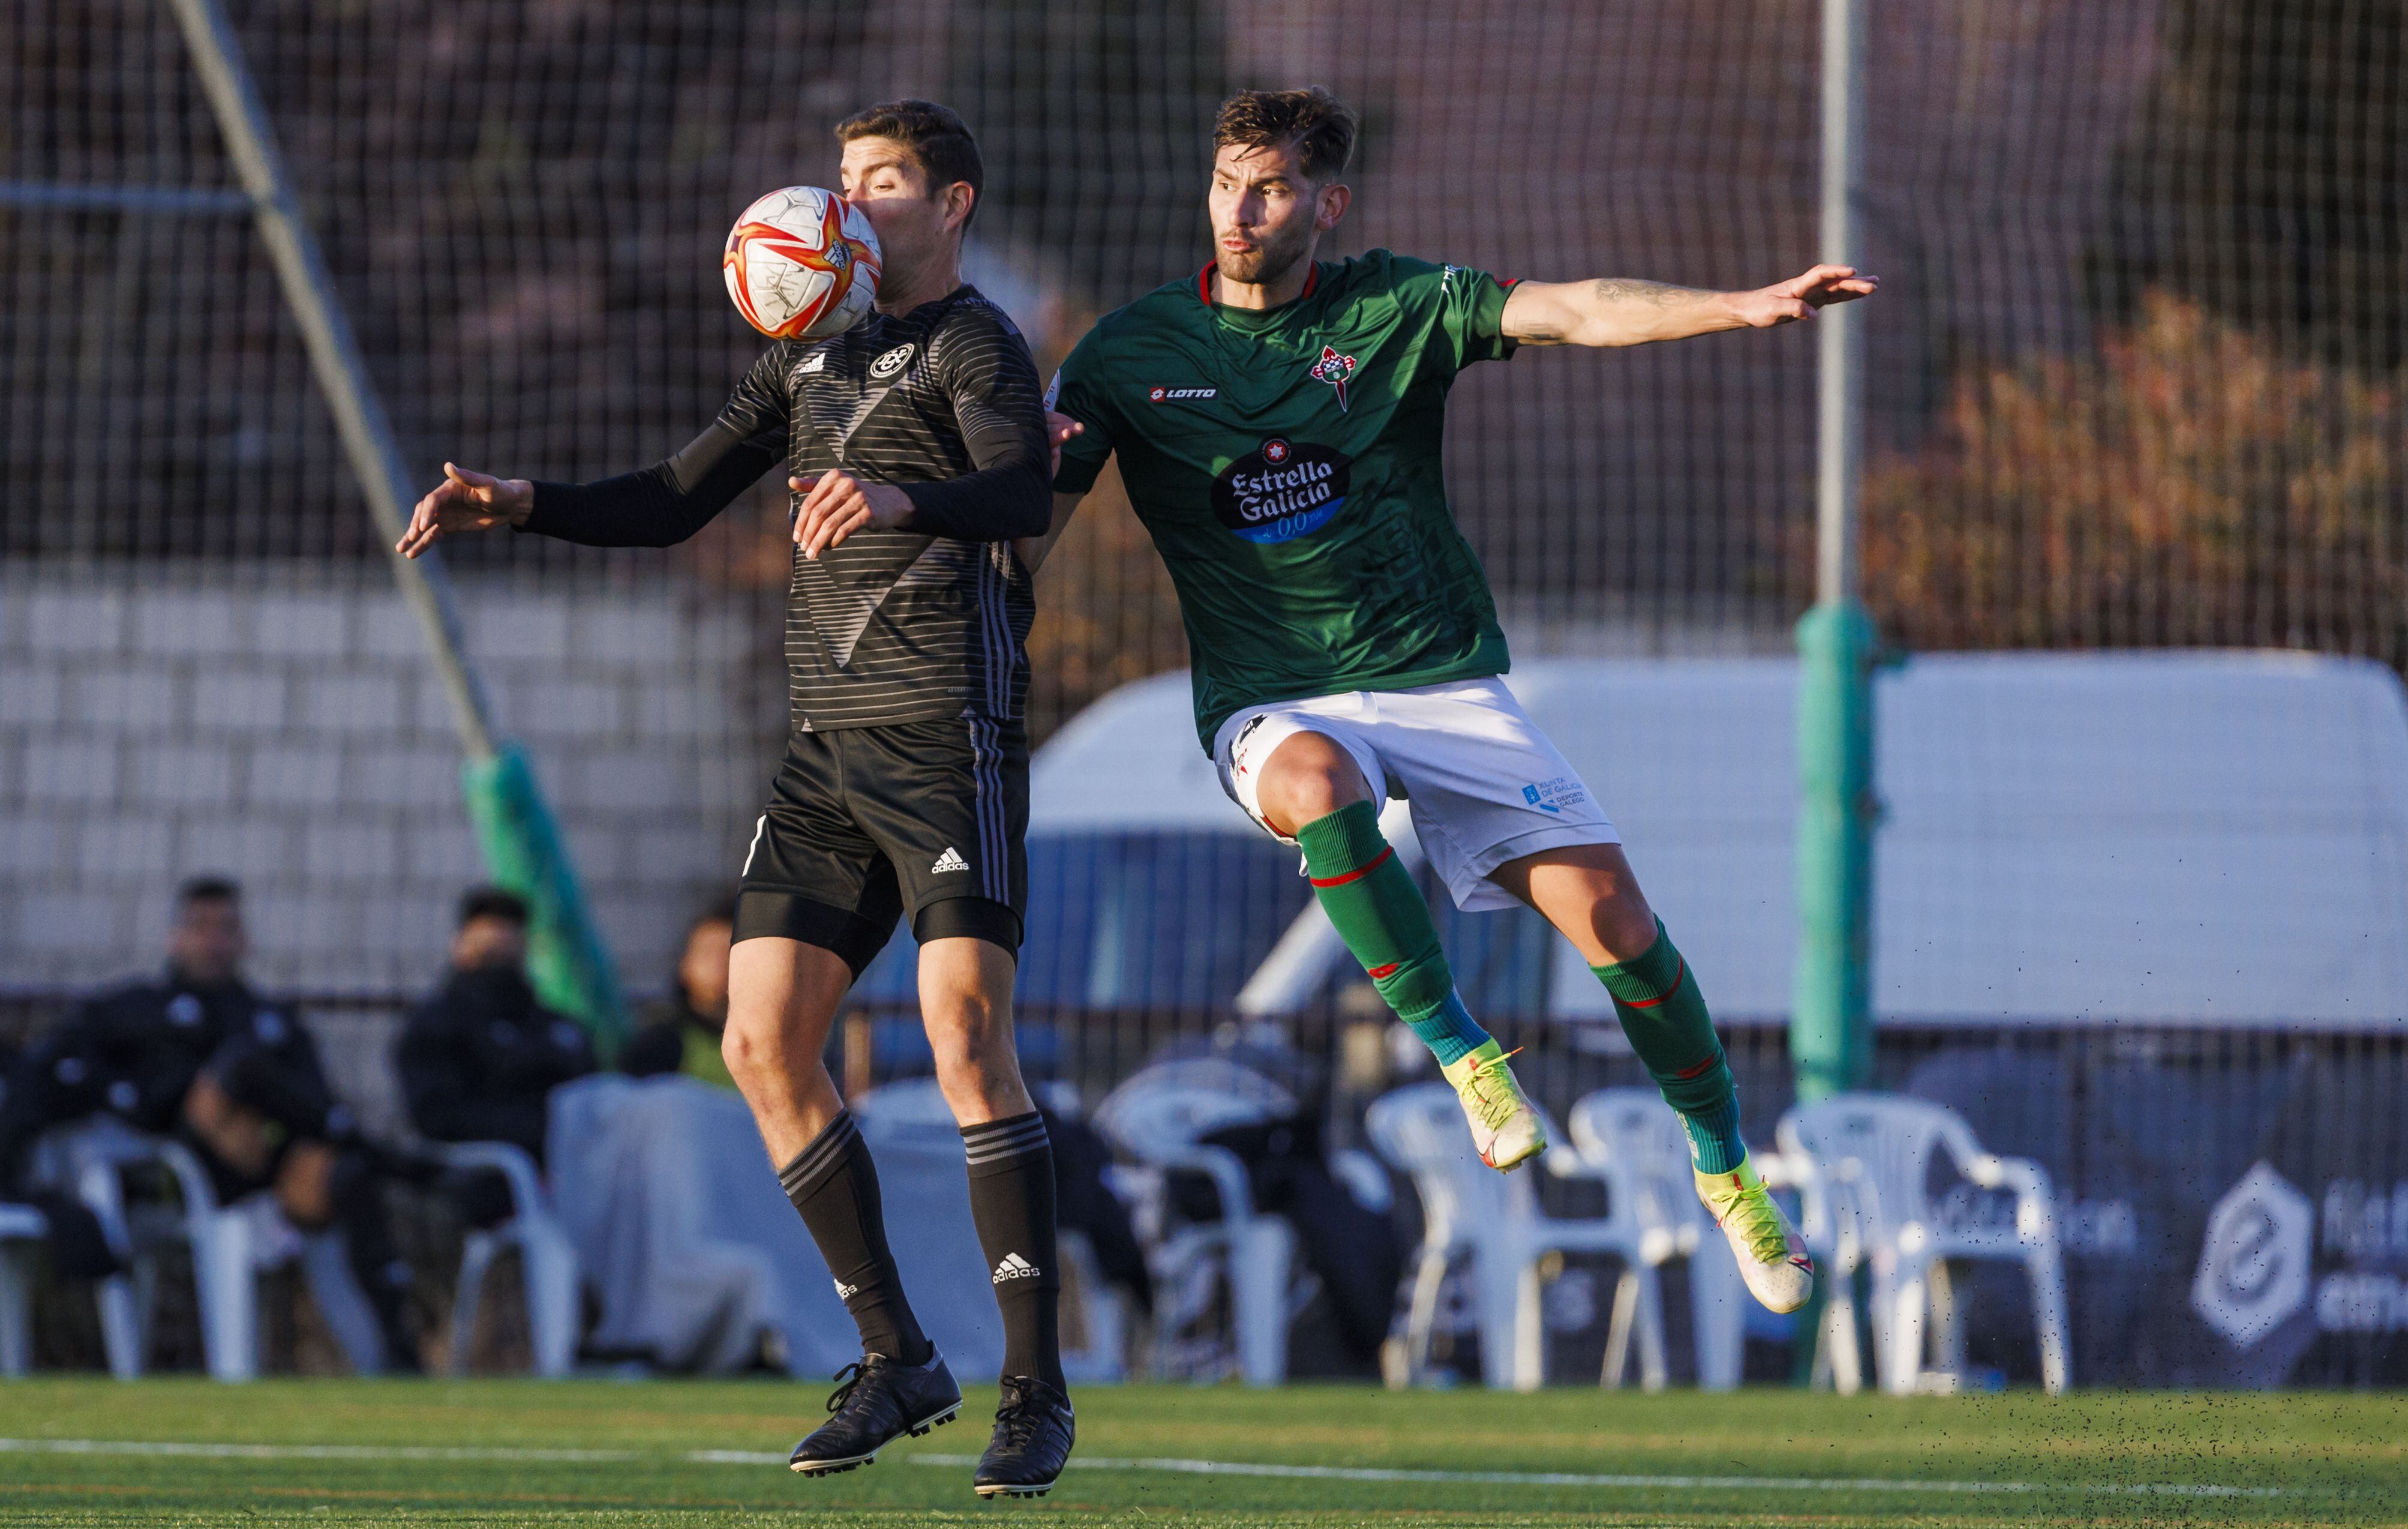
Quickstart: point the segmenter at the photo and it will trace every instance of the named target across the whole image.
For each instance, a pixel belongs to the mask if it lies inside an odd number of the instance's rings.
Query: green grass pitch
[[[1083,1388],[1079,1454],[1054,1495],[1037,1502],[982,1504],[969,1493],[969,1459],[982,1446],[994,1392],[972,1391],[962,1421],[888,1450],[872,1468],[810,1481],[783,1469],[784,1451],[820,1409],[825,1387],[775,1383],[277,1380],[231,1389],[194,1379],[41,1378],[0,1383],[0,1519],[13,1524],[344,1523],[905,1526],[1026,1517],[1145,1529],[1242,1529],[1269,1524],[1665,1524],[2408,1523],[2408,1404],[2394,1394],[2096,1393],[1899,1400],[1764,1390],[1720,1397],[1564,1389],[1529,1396],[1468,1392],[1391,1394],[1365,1388]]]

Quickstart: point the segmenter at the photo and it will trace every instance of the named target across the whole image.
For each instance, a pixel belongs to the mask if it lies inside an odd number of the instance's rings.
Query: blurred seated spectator
[[[525,973],[529,910],[523,899],[500,888],[478,887],[463,896],[451,951],[451,970],[440,988],[408,1014],[396,1045],[396,1062],[408,1118],[421,1135],[437,1142],[504,1142],[522,1147],[540,1164],[544,1157],[548,1096],[554,1087],[596,1070],[591,1041],[579,1023],[541,1004]],[[471,1222],[487,1225],[509,1214],[507,1192],[475,1176],[480,1187],[447,1186]]]
[[[331,1092],[313,1040],[298,1021],[255,994],[240,974],[248,948],[239,888],[231,881],[207,876],[185,883],[177,897],[166,970],[159,980],[130,983],[93,999],[34,1043],[17,1066],[0,1113],[0,1151],[12,1161],[44,1130],[93,1116],[112,1116],[141,1131],[180,1137],[209,1174],[222,1204],[267,1190],[293,1225],[308,1232],[338,1226],[355,1273],[378,1317],[390,1364],[419,1368],[409,1303],[410,1269],[395,1251],[381,1187],[400,1164],[360,1136],[351,1113]]]
[[[669,994],[640,1012],[640,1027],[621,1052],[620,1066],[627,1075],[639,1077],[680,1073],[725,1089],[736,1088],[720,1051],[727,1012],[728,976],[733,921],[733,902],[722,902],[706,909],[691,922]]]
[[[122,1266],[97,1217],[72,1194],[49,1186],[29,1184],[14,1161],[18,1149],[12,1142],[0,1141],[0,1200],[34,1205],[43,1212],[47,1226],[45,1243],[50,1264],[55,1273],[68,1278],[99,1278],[118,1272]],[[9,1131],[14,1123],[8,1103],[25,1050],[9,1039],[0,1038],[0,1133]]]

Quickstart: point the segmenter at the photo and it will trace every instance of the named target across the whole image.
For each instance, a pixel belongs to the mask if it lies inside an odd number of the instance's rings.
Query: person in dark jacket
[[[409,1013],[396,1046],[396,1060],[408,1117],[418,1132],[435,1142],[506,1142],[523,1148],[540,1164],[544,1158],[548,1095],[554,1087],[596,1070],[591,1041],[580,1025],[541,1004],[524,971],[528,905],[515,894],[482,887],[463,897],[451,953],[451,971],[437,991]]]
[[[361,1136],[351,1114],[332,1093],[311,1035],[286,1009],[260,999],[240,974],[248,948],[239,887],[220,877],[187,882],[178,892],[166,969],[159,980],[129,983],[92,999],[32,1046],[16,1067],[0,1117],[0,1154],[12,1161],[45,1129],[98,1115],[112,1116],[141,1131],[181,1138],[207,1170],[222,1204],[267,1190],[292,1223],[304,1230],[339,1227],[355,1272],[379,1319],[390,1365],[419,1368],[408,1299],[412,1271],[395,1250],[382,1191],[392,1162]]]
[[[736,1088],[721,1052],[728,1002],[728,978],[734,916],[732,901],[708,907],[691,922],[669,994],[643,1010],[640,1027],[620,1054],[619,1065],[631,1077],[682,1074],[729,1089]]]

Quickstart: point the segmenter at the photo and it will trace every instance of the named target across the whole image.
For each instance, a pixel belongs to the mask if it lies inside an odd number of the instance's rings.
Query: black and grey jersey
[[[691,536],[781,459],[798,476],[842,469],[867,482],[903,487],[914,505],[905,528],[858,531],[814,560],[794,552],[785,639],[794,727],[809,731],[974,714],[1006,722],[1022,716],[1027,683],[1025,642],[1035,613],[1030,580],[1009,541],[1043,533],[1051,517],[1049,455],[1037,370],[1025,340],[1004,312],[967,284],[902,316],[875,314],[844,334],[815,341],[781,341],[761,355],[710,428],[675,455],[645,470],[584,484],[538,483],[525,530],[594,546],[668,546]]]

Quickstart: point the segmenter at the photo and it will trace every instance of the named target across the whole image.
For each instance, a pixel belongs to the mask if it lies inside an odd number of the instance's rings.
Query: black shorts
[[[752,837],[740,879],[733,938],[786,937],[832,950],[859,975],[907,914],[918,941],[961,936],[985,939],[1017,955],[1026,901],[1025,833],[1028,817],[1028,748],[1024,726],[965,715],[950,719],[795,733]]]

